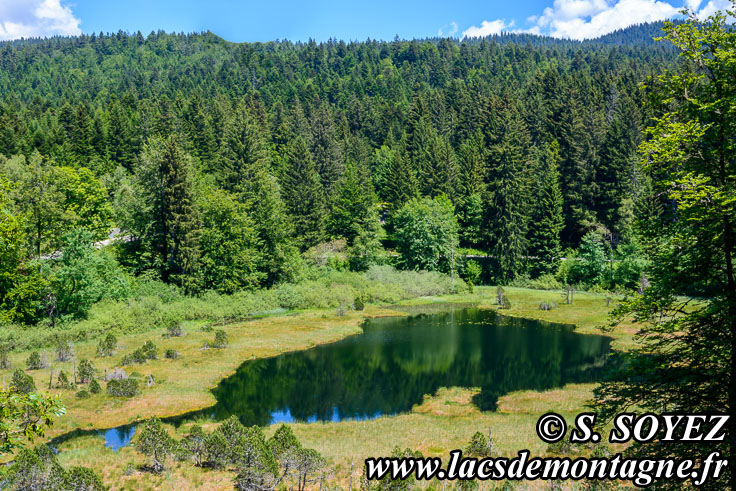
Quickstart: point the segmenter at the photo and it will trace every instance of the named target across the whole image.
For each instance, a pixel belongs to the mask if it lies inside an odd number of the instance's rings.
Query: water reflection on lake
[[[364,323],[364,333],[331,344],[267,359],[248,361],[213,390],[218,402],[213,408],[185,417],[189,419],[198,415],[223,419],[235,413],[247,425],[300,421],[306,422],[374,419],[381,416],[407,412],[427,394],[432,394],[440,387],[481,387],[481,392],[473,401],[486,411],[495,409],[498,397],[515,390],[544,390],[572,383],[596,381],[600,377],[610,351],[610,337],[574,333],[571,327],[537,321],[504,317],[493,311],[471,308],[462,308],[436,314],[372,319]]]

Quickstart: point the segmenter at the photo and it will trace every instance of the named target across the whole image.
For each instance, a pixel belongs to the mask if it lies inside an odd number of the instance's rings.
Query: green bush
[[[114,397],[135,397],[139,392],[139,385],[137,380],[128,377],[127,379],[111,380],[107,382],[107,394]]]
[[[114,354],[117,347],[117,338],[113,334],[109,333],[105,337],[105,338],[100,340],[97,347],[97,356],[102,357],[111,356]]]
[[[26,394],[36,391],[36,386],[33,377],[27,374],[23,371],[19,369],[16,369],[13,374],[10,385],[12,391],[24,394]]]
[[[12,365],[9,358],[9,354],[12,348],[6,344],[2,344],[0,347],[0,369],[9,369]]]
[[[463,272],[463,276],[465,280],[469,283],[473,285],[478,285],[480,282],[482,271],[481,265],[477,261],[471,260],[467,260],[464,265]]]
[[[563,288],[563,284],[550,274],[545,274],[533,279],[532,279],[524,275],[518,277],[511,281],[508,286],[515,287],[543,290],[558,290]]]
[[[72,390],[75,386],[73,382],[69,380],[67,373],[63,370],[61,370],[58,375],[57,380],[57,388],[67,390]]]
[[[77,376],[81,383],[87,383],[91,381],[94,377],[96,372],[94,365],[91,361],[86,359],[82,359],[79,363],[77,369]]]
[[[101,387],[99,383],[96,379],[93,378],[90,382],[89,387],[89,392],[93,394],[99,394],[101,391]]]
[[[165,358],[170,359],[177,359],[181,356],[180,355],[178,351],[173,349],[167,349],[164,354]]]
[[[27,368],[30,370],[36,370],[44,368],[40,355],[38,351],[33,351],[29,356],[26,362]]]
[[[77,399],[86,399],[92,396],[89,391],[84,389],[83,389],[74,394]]]
[[[228,336],[224,330],[215,330],[215,337],[213,343],[210,345],[215,348],[223,348],[227,347],[228,343]]]
[[[184,334],[183,329],[181,324],[177,322],[172,324],[167,327],[167,336],[170,337],[179,337],[183,335]]]
[[[153,342],[149,340],[141,347],[129,354],[124,356],[121,361],[121,365],[128,366],[135,364],[141,364],[145,363],[149,360],[154,360],[158,358],[157,348]]]

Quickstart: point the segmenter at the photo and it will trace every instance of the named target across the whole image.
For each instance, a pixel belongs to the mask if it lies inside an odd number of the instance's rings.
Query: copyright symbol
[[[563,417],[555,413],[548,413],[540,417],[537,422],[536,431],[540,439],[547,443],[554,443],[560,440],[566,435],[567,425]]]

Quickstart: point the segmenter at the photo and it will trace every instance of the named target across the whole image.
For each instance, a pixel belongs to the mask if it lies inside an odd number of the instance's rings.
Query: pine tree
[[[373,190],[367,170],[351,162],[350,161],[340,181],[334,197],[331,211],[327,223],[327,231],[331,237],[344,237],[347,241],[348,245],[352,245],[354,240],[366,226],[372,216],[373,200]]]
[[[334,192],[338,185],[338,181],[344,170],[345,166],[344,150],[340,141],[328,107],[326,103],[322,103],[314,110],[311,120],[311,151],[318,174],[323,185],[328,203],[330,202]]]
[[[194,288],[192,282],[198,254],[197,246],[198,220],[194,197],[191,157],[183,152],[175,138],[172,136],[165,140],[154,139],[149,142],[144,152],[141,171],[138,177],[138,185],[147,208],[147,217],[144,218],[143,229],[144,240],[153,256],[150,265],[158,269],[163,281],[168,282],[172,281],[190,290]]]
[[[292,264],[293,251],[289,241],[292,232],[278,182],[270,171],[270,160],[261,129],[249,112],[241,107],[236,110],[232,118],[226,123],[221,154],[215,172],[219,181],[224,188],[237,195],[239,200],[247,206],[260,240],[263,245],[262,265],[258,268],[266,273],[265,283],[270,284],[288,277]]]
[[[484,218],[488,249],[495,260],[497,268],[496,274],[499,280],[508,281],[523,271],[527,247],[528,203],[529,184],[527,173],[531,163],[528,154],[529,139],[525,124],[516,107],[508,104],[494,122],[495,144],[489,148],[487,161],[491,180],[488,187]]]
[[[432,131],[432,136],[428,145],[426,158],[422,161],[424,166],[421,171],[421,179],[423,194],[434,197],[443,194],[452,199],[456,198],[457,175],[457,166],[454,152],[447,137],[439,136],[436,132]]]
[[[537,175],[534,184],[534,202],[529,229],[529,255],[535,256],[531,263],[532,274],[539,275],[553,272],[557,259],[560,254],[560,234],[564,225],[564,219],[562,209],[562,195],[560,190],[558,166],[559,156],[559,147],[555,142],[550,145],[545,145],[538,153]]]
[[[306,143],[300,136],[290,143],[287,150],[286,165],[282,179],[283,197],[294,226],[295,234],[303,251],[324,240],[324,220],[326,215],[324,193],[315,165]]]

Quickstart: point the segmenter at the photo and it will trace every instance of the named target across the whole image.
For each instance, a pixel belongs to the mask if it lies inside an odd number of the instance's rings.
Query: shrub
[[[96,379],[92,378],[89,385],[89,392],[92,394],[99,394],[101,391],[101,387],[99,383]]]
[[[139,392],[139,385],[137,380],[130,378],[125,379],[116,379],[108,381],[107,386],[107,392],[110,396],[119,397],[131,397],[136,396]]]
[[[90,397],[92,397],[91,396],[90,392],[84,389],[82,389],[75,394],[75,397],[78,399],[86,399]]]
[[[157,359],[157,348],[153,342],[149,340],[143,345],[141,349],[146,360],[153,360]]]
[[[149,340],[144,345],[133,352],[123,357],[121,364],[125,366],[129,366],[135,364],[141,364],[145,363],[149,360],[153,360],[157,359],[157,348],[154,343]]]
[[[206,434],[201,426],[195,424],[190,429],[187,435],[181,440],[181,447],[186,451],[188,455],[194,458],[195,464],[197,466],[201,466],[205,452],[205,444]]]
[[[210,345],[215,348],[223,348],[227,347],[228,343],[228,338],[226,332],[223,330],[215,330],[215,337],[213,343]]]
[[[165,358],[170,359],[177,359],[181,356],[180,355],[178,351],[173,349],[167,349],[164,354]]]
[[[104,485],[102,479],[91,469],[79,466],[76,466],[71,468],[67,474],[66,485],[68,489],[73,490],[96,491],[103,491],[107,489]]]
[[[69,380],[68,376],[65,371],[61,370],[58,375],[57,380],[57,388],[69,390],[74,388],[74,384]]]
[[[64,362],[68,361],[72,359],[74,355],[73,345],[71,341],[70,341],[64,337],[59,336],[57,339],[55,350],[56,348],[57,361]]]
[[[363,311],[365,307],[364,296],[362,293],[355,298],[354,303],[354,307],[356,311]]]
[[[91,361],[86,359],[82,359],[79,363],[77,369],[77,375],[81,383],[87,383],[94,379],[95,373],[95,369],[94,365]]]
[[[112,333],[108,333],[105,338],[99,341],[97,348],[97,355],[100,357],[113,356],[117,347],[117,339]]]
[[[480,265],[477,261],[472,260],[468,260],[465,262],[463,275],[465,280],[469,283],[473,285],[479,284],[482,273],[482,269]]]
[[[11,368],[11,363],[9,358],[9,354],[11,350],[10,346],[6,344],[2,344],[0,347],[0,369],[7,369]]]
[[[176,324],[172,324],[167,327],[167,336],[170,337],[179,337],[183,335],[183,329],[180,323],[174,323]]]
[[[33,351],[29,356],[26,362],[28,370],[36,370],[44,368],[39,352]]]
[[[23,371],[19,369],[16,369],[13,374],[11,381],[11,390],[18,393],[27,394],[35,391],[36,387],[34,379]]]
[[[546,311],[552,310],[556,308],[557,308],[557,304],[554,302],[541,302],[539,305],[539,310]]]
[[[135,445],[137,450],[152,459],[151,470],[157,473],[163,471],[166,458],[171,454],[174,447],[174,441],[166,431],[161,422],[158,418],[154,417],[144,423],[136,440]]]
[[[492,452],[492,442],[487,439],[485,435],[480,432],[476,432],[472,437],[466,448],[464,449],[464,453],[469,457],[483,458],[491,456]]]

